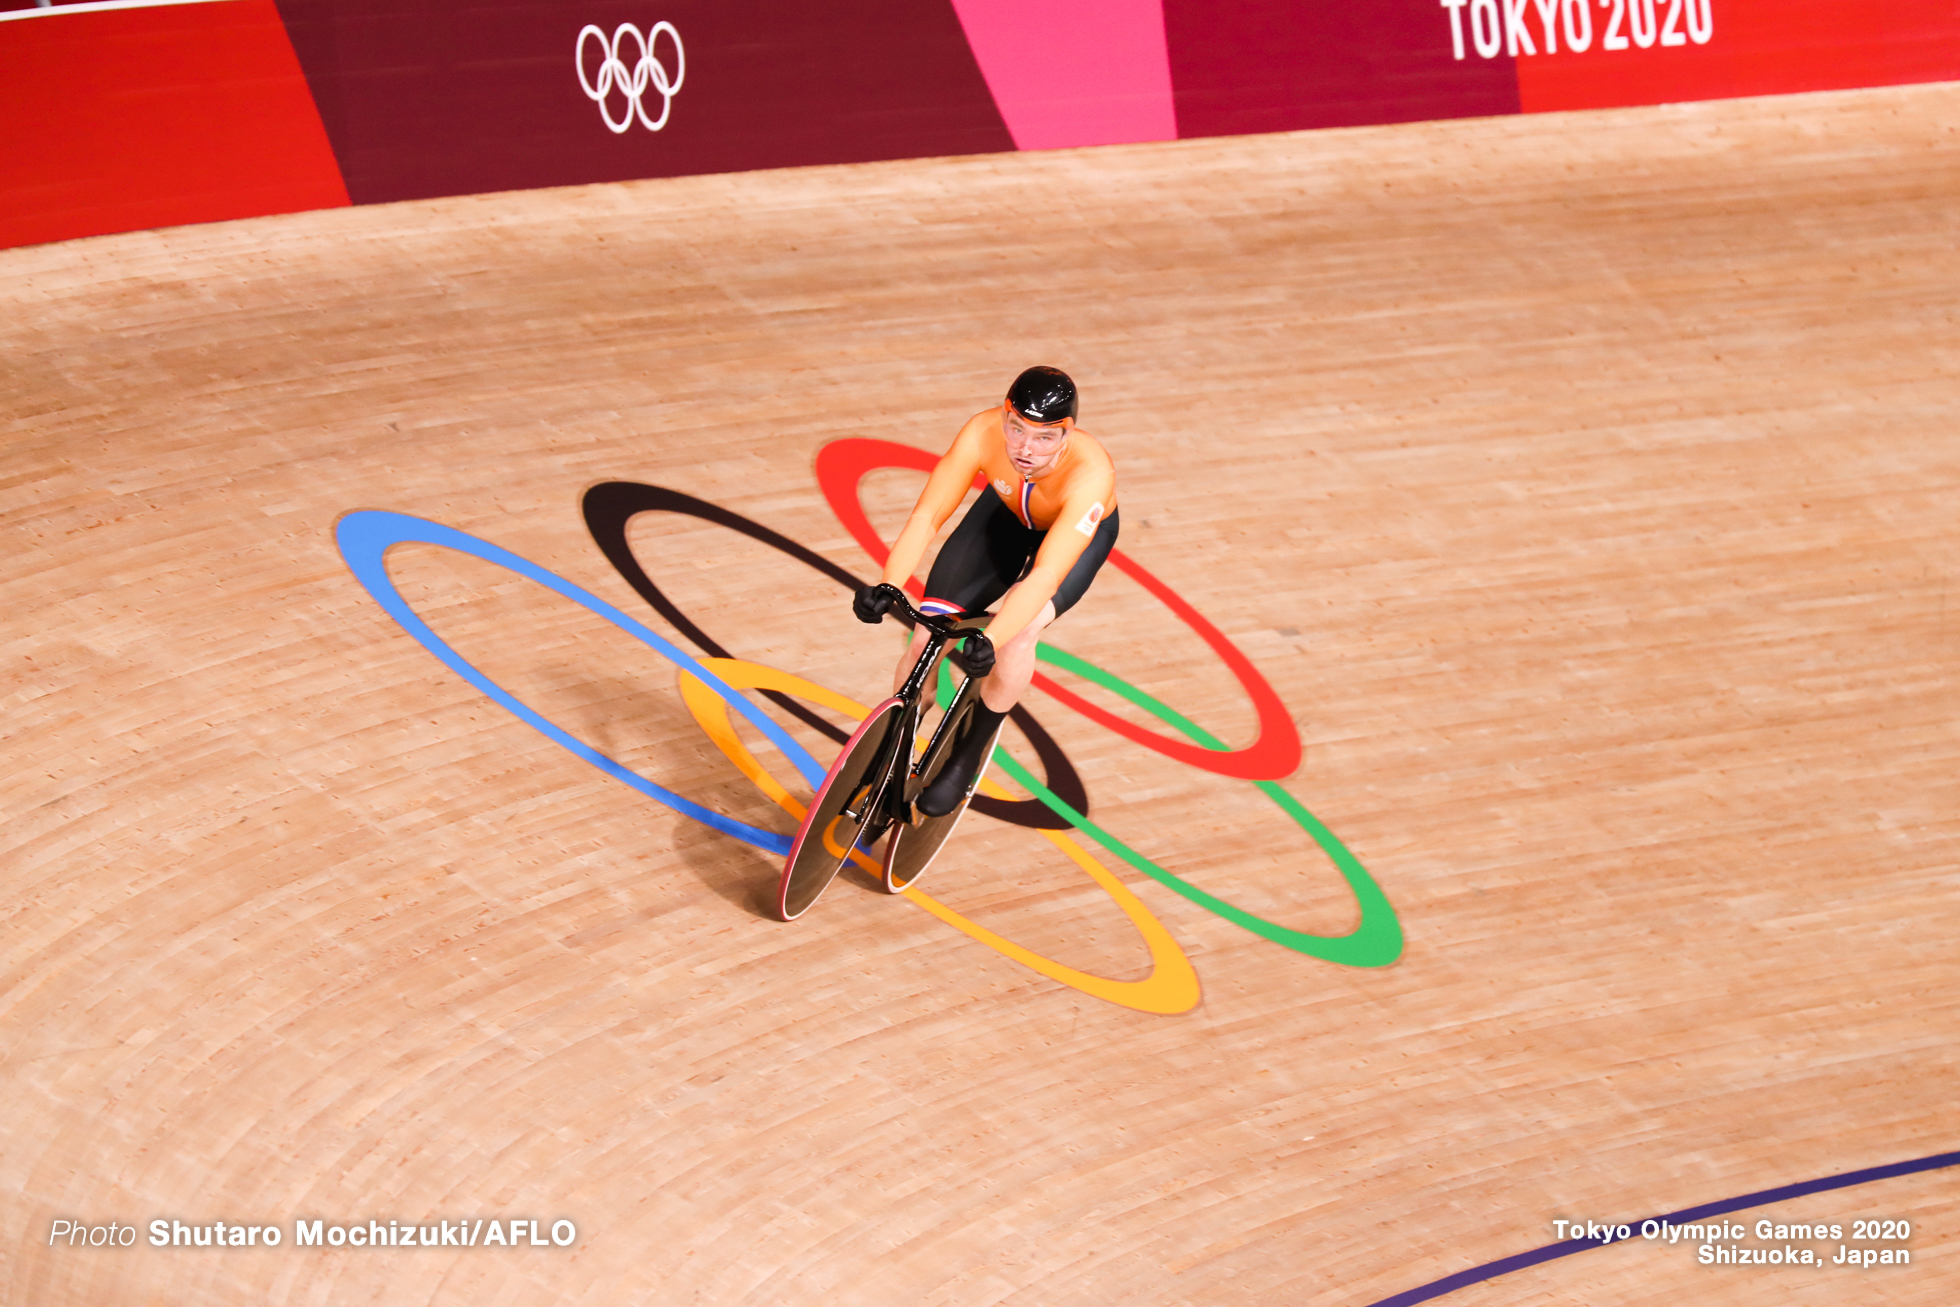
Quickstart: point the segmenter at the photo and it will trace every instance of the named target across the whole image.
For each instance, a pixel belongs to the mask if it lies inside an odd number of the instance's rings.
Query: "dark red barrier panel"
[[[602,181],[1014,149],[948,0],[856,0],[846,5],[776,0],[279,0],[352,195],[358,203]],[[603,69],[617,37],[621,60],[609,82]],[[662,23],[645,68],[646,33]]]
[[[1314,4],[1295,0],[1163,0],[1179,136],[1196,137],[1517,113],[1519,106],[1517,83],[1508,56],[1460,61],[1452,57],[1449,14],[1432,0],[1333,0]]]
[[[136,229],[338,206],[349,203],[326,136],[272,0],[222,0],[216,3],[87,12],[44,11],[0,21],[0,119],[7,141],[0,149],[0,248]]]

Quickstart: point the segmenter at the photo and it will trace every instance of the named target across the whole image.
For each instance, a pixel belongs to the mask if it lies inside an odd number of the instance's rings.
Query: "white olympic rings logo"
[[[603,29],[589,23],[580,30],[574,59],[580,83],[587,97],[598,103],[605,123],[614,134],[627,132],[635,116],[650,131],[659,132],[667,123],[674,96],[680,91],[685,76],[685,55],[678,32],[671,22],[659,21],[649,28],[644,38],[631,23],[619,26],[609,40]],[[587,77],[583,55],[587,36],[598,38],[605,57],[598,70],[596,87]],[[664,31],[672,41],[677,65],[670,83],[665,65],[653,54],[657,37]],[[629,108],[620,121],[612,120],[605,98],[616,87],[627,96]],[[650,85],[664,101],[657,119],[649,119],[641,97]],[[621,57],[624,39],[630,37],[639,48],[639,58],[630,70]]]

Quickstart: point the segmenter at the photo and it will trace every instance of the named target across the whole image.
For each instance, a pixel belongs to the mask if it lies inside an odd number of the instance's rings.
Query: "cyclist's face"
[[[1017,470],[1025,477],[1036,476],[1052,467],[1065,445],[1074,420],[1066,418],[1060,423],[1045,425],[1030,422],[1008,405],[1003,405],[1003,432],[1008,453]]]

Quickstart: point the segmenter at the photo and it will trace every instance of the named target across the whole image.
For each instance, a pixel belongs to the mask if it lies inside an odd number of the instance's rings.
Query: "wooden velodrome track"
[[[1960,85],[1693,106],[667,181],[297,215],[0,252],[5,752],[0,1295],[8,1303],[1372,1303],[1559,1240],[1554,1219],[1632,1219],[1960,1149],[1960,437]],[[699,653],[608,565],[580,518],[585,488],[612,479],[676,489],[761,523],[858,576],[874,568],[818,490],[817,451],[849,437],[936,450],[1024,364],[1068,367],[1120,468],[1126,554],[1210,619],[1277,692],[1305,747],[1285,783],[1385,893],[1407,942],[1392,966],[1346,966],[1255,936],[1077,835],[1161,929],[1156,1015],[1066,985],[849,875],[794,926],[761,915],[777,859],[606,776],[495,704],[410,637],[348,571],[335,525],[355,509],[414,514],[515,552]],[[549,720],[663,787],[773,833],[794,827],[688,716],[670,662],[587,608],[466,553],[410,542],[387,555],[404,597],[445,641]],[[1343,876],[1265,790],[1164,757],[1040,693],[1031,707],[1081,774],[1093,822],[1171,874],[1293,930],[1340,937],[1361,919]],[[1455,1290],[1448,1303],[1950,1304],[1960,1300],[1960,1169],[1945,1167],[1738,1212],[1741,1223],[1910,1219],[1909,1267],[1704,1267],[1686,1242],[1599,1247]],[[655,584],[730,653],[866,701],[879,693],[901,632],[853,623],[838,583],[723,525],[646,512],[627,531]],[[1083,973],[1142,982],[1153,959],[1123,907],[1041,833],[974,816],[923,888],[944,908]],[[1134,577],[1111,569],[1052,637],[1240,748],[1259,726],[1233,673]],[[569,1248],[295,1248],[293,1221],[572,1220]],[[280,1248],[150,1248],[154,1219],[282,1225]],[[887,468],[863,483],[871,521],[889,538],[920,478]],[[138,1223],[135,1247],[47,1246],[55,1221]],[[1062,683],[1155,732],[1169,728],[1077,676]],[[783,756],[742,725],[762,764],[806,795]],[[835,745],[765,704],[823,762]]]

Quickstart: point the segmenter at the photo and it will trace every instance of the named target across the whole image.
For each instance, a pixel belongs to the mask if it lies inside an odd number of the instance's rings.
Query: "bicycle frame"
[[[929,700],[928,689],[950,642],[984,628],[990,615],[985,614],[970,618],[937,618],[920,612],[901,599],[905,614],[928,633],[928,644],[897,694],[906,704],[902,721],[907,731],[900,738],[915,741]],[[908,816],[926,777],[934,771],[942,753],[952,745],[950,728],[965,700],[979,691],[969,677],[941,717],[925,750],[915,750],[915,757],[907,773],[905,789],[901,796],[904,811],[894,816]]]
[[[928,692],[950,642],[984,628],[989,616],[948,618],[922,613],[901,595],[892,608],[922,631],[927,642],[896,694],[873,708],[836,758],[811,804],[787,858],[778,892],[778,915],[790,921],[812,905],[854,852],[867,855],[879,839],[892,832],[882,881],[887,892],[897,892],[917,876],[895,883],[891,863],[901,841],[895,826],[919,831],[930,857],[965,807],[946,818],[928,818],[917,811],[916,800],[952,746],[967,703],[979,692],[977,682],[968,677],[921,750],[918,743]]]

